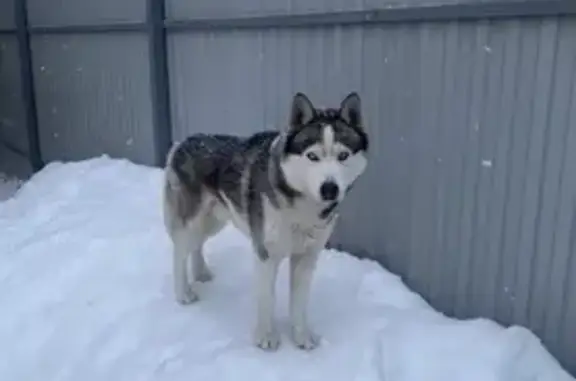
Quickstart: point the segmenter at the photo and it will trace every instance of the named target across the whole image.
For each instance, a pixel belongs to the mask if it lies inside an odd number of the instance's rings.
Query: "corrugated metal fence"
[[[352,252],[377,258],[445,313],[461,317],[489,316],[505,324],[515,323],[529,326],[570,371],[576,373],[576,99],[576,6],[574,0],[465,2],[436,5],[411,0],[402,7],[387,7],[384,0],[335,1],[309,0],[240,1],[210,0],[125,1],[29,0],[0,2],[0,140],[16,155],[29,156],[34,169],[51,160],[76,160],[104,153],[146,164],[160,164],[171,140],[177,140],[194,131],[247,133],[285,123],[291,94],[303,90],[320,104],[334,103],[352,89],[361,93],[372,140],[372,158],[368,173],[351,196],[333,242]]]

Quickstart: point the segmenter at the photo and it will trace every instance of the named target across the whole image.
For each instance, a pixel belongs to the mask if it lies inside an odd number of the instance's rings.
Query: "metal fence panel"
[[[107,24],[115,22],[127,22],[144,21],[146,17],[146,2],[142,0],[100,0],[96,1],[86,0],[27,0],[27,5],[30,25],[35,26],[62,25],[95,24]]]
[[[382,32],[381,39],[365,34],[364,43],[370,46],[370,56],[374,61],[383,54],[372,41],[379,41],[387,51],[380,72],[364,68],[362,77],[393,89],[392,99],[384,92],[380,97],[378,109],[367,106],[370,113],[393,113],[388,120],[374,115],[369,119],[376,129],[371,170],[350,202],[334,241],[354,250],[359,247],[381,257],[383,264],[405,276],[408,283],[442,310],[460,317],[490,316],[505,324],[522,324],[531,328],[572,371],[576,370],[572,354],[576,349],[576,311],[568,295],[576,290],[570,274],[574,274],[575,242],[574,195],[576,184],[568,173],[574,170],[574,98],[576,58],[576,19],[547,19],[473,24],[425,25],[405,31],[394,45],[388,42],[395,34]],[[368,83],[363,83],[362,91],[367,99],[375,96]],[[403,64],[394,69],[394,59]]]
[[[178,141],[191,132],[207,132],[216,130],[227,133],[250,133],[262,128],[263,122],[262,118],[264,106],[260,82],[262,66],[259,58],[261,39],[261,33],[230,34],[220,33],[177,34],[169,37],[169,51],[170,83],[172,103],[173,138]]]
[[[359,90],[364,97],[367,124],[372,136],[372,156],[368,171],[347,202],[332,243],[379,260],[391,270],[405,276],[407,283],[443,311],[461,317],[490,316],[505,324],[520,323],[534,330],[557,357],[574,372],[576,364],[569,354],[576,350],[575,308],[566,297],[576,286],[569,275],[575,265],[573,200],[576,184],[568,174],[573,168],[573,142],[574,75],[576,67],[576,19],[545,18],[523,20],[404,24],[374,27],[318,28],[291,30],[255,30],[179,33],[170,37],[170,61],[175,139],[196,131],[248,133],[265,127],[272,128],[285,124],[290,94],[302,90],[320,105],[335,104],[348,90]]]
[[[8,29],[10,28],[14,28],[15,24],[14,17],[14,0],[4,0],[0,2],[0,29],[4,28]]]
[[[5,174],[11,177],[13,176],[22,179],[26,179],[30,177],[34,172],[29,160],[26,156],[21,155],[9,149],[4,145],[0,143],[0,171]]]
[[[545,118],[543,123],[546,127],[541,158],[541,172],[539,181],[537,222],[535,226],[532,271],[530,279],[530,295],[528,301],[528,320],[530,325],[536,327],[536,332],[544,335],[554,333],[546,323],[549,318],[556,321],[560,321],[562,310],[562,293],[558,291],[557,281],[561,284],[568,275],[565,267],[553,266],[555,255],[555,239],[559,239],[558,212],[563,208],[571,208],[572,202],[562,204],[560,198],[560,190],[569,184],[562,184],[562,171],[566,153],[565,143],[570,126],[569,114],[571,106],[574,76],[574,69],[576,65],[576,24],[560,23],[554,27],[555,39],[546,41],[555,47],[552,57],[552,75],[550,79]],[[576,189],[571,185],[568,190],[573,193]],[[575,163],[567,163],[574,168]],[[576,331],[573,335],[576,343]],[[569,254],[565,251],[559,255]]]
[[[152,130],[148,50],[146,36],[129,35],[71,35],[34,37],[32,41],[35,80],[42,154],[45,160],[76,160],[107,153],[114,157],[126,157],[139,163],[153,164],[155,154]]]
[[[253,31],[178,34],[170,36],[170,66],[175,140],[193,131],[210,131],[247,133],[266,128],[276,128],[286,123],[292,94],[297,90],[305,91],[319,104],[338,102],[348,89],[360,87],[359,66],[350,74],[346,74],[341,70],[348,69],[350,63],[360,64],[360,47],[357,54],[351,54],[350,50],[341,48],[357,41],[362,29],[356,29],[353,33],[320,29],[316,29],[313,33],[306,31],[292,31],[280,30],[267,32]]]
[[[536,84],[535,77],[538,67],[539,46],[537,42],[542,29],[538,26],[531,24],[521,28],[520,35],[518,64],[515,70],[516,75],[515,82],[516,91],[515,100],[511,107],[512,117],[510,124],[511,141],[507,152],[506,199],[504,208],[503,235],[500,248],[502,257],[500,265],[498,282],[500,290],[504,289],[506,281],[517,279],[519,264],[524,258],[524,253],[520,248],[521,221],[525,208],[524,202],[521,196],[525,190],[525,181],[530,169],[527,161],[529,145],[529,134],[532,124],[533,108],[535,100]],[[509,288],[507,292],[496,294],[496,308],[501,319],[507,322],[513,321],[514,315],[514,305],[509,301],[517,299],[516,292],[511,292]]]
[[[562,358],[570,362],[573,372],[576,368],[573,354],[576,350],[576,303],[573,296],[576,285],[573,278],[576,273],[576,216],[573,196],[576,191],[576,182],[571,174],[575,171],[576,131],[576,77],[574,67],[576,63],[576,21],[561,23],[559,30],[559,39],[556,46],[556,70],[554,84],[554,97],[550,106],[550,131],[547,137],[546,168],[546,176],[543,180],[542,211],[539,216],[539,261],[535,263],[537,275],[533,279],[533,288],[531,300],[532,325],[536,326],[535,331],[544,337],[557,339],[563,346]],[[540,303],[545,306],[540,311],[533,306]],[[542,267],[548,269],[547,273],[542,273],[538,270]],[[547,242],[545,233],[550,237]],[[548,243],[546,247],[540,243]]]
[[[25,155],[28,150],[28,138],[25,123],[25,111],[22,102],[22,88],[20,78],[20,62],[18,54],[18,43],[15,36],[8,35],[0,36],[0,141],[10,147],[10,149],[18,151]]]

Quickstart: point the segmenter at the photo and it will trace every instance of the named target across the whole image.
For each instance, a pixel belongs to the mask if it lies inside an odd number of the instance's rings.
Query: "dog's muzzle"
[[[323,201],[333,201],[337,200],[339,195],[340,191],[338,184],[333,181],[329,180],[324,182],[323,182],[320,188],[320,195]]]
[[[324,220],[328,218],[332,215],[339,203],[337,202],[332,202],[332,203],[322,210],[319,216],[320,218]]]

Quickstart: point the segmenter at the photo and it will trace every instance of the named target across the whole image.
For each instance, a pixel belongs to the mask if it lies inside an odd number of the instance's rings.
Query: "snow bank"
[[[267,354],[251,346],[252,311],[251,272],[254,257],[246,239],[230,226],[206,245],[207,261],[217,275],[214,282],[203,285],[200,302],[184,308],[173,301],[170,268],[170,244],[162,228],[160,201],[161,171],[105,157],[75,163],[49,165],[22,187],[16,196],[0,204],[0,381],[40,380],[119,380],[212,380],[227,380],[458,381],[575,380],[566,374],[529,331],[518,327],[504,329],[487,320],[459,321],[447,318],[431,309],[421,297],[406,288],[400,279],[367,260],[361,260],[337,251],[326,251],[321,259],[313,287],[310,312],[311,323],[324,338],[321,347],[309,353],[295,349],[285,334],[279,352]],[[284,265],[279,281],[278,315],[283,333],[287,332],[287,279]]]

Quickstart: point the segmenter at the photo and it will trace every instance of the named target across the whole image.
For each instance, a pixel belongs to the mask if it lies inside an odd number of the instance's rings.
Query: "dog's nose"
[[[325,201],[333,201],[337,199],[339,192],[339,188],[337,184],[335,182],[331,181],[326,181],[321,185],[320,190],[320,194],[321,198]]]

